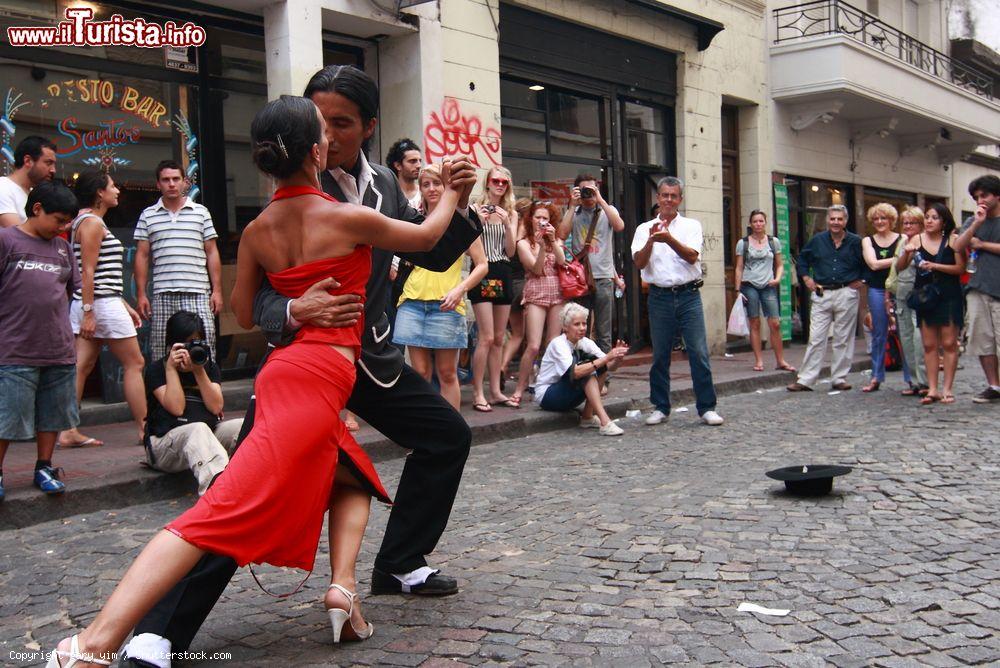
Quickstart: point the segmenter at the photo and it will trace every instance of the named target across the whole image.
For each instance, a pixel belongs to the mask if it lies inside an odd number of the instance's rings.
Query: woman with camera
[[[517,243],[518,256],[527,271],[523,297],[525,308],[525,349],[521,358],[516,392],[511,396],[511,401],[519,405],[523,394],[529,384],[534,362],[541,349],[544,335],[546,343],[558,335],[560,328],[559,310],[564,301],[561,293],[557,267],[567,264],[562,240],[556,235],[554,223],[559,220],[559,210],[550,202],[534,201],[526,211],[523,220],[523,236]]]
[[[560,316],[562,334],[552,339],[547,347],[541,363],[535,387],[535,400],[543,410],[561,412],[570,410],[585,402],[580,421],[580,428],[599,428],[599,434],[610,436],[622,435],[623,431],[608,415],[602,404],[601,392],[608,374],[619,366],[629,348],[621,340],[606,354],[602,352],[595,342],[585,336],[589,310],[571,301],[561,309]]]
[[[487,262],[481,239],[476,239],[466,252],[474,265],[467,278],[462,279],[462,267],[464,256],[460,256],[446,271],[436,272],[415,266],[405,282],[399,302],[393,330],[393,343],[407,347],[412,368],[429,382],[436,373],[442,396],[458,411],[461,403],[461,392],[457,372],[459,351],[468,346],[468,330],[465,315],[465,294],[471,287],[480,283],[487,273]],[[422,210],[425,215],[433,212],[445,191],[439,163],[425,165],[420,171],[418,179]]]
[[[257,376],[255,423],[236,456],[194,506],[160,531],[141,552],[98,615],[81,634],[62,640],[50,657],[49,668],[80,664],[104,665],[143,616],[207,553],[229,556],[240,565],[263,563],[312,571],[325,514],[329,510],[331,584],[324,599],[335,641],[369,639],[374,628],[362,618],[356,590],[356,562],[369,515],[371,495],[390,501],[369,458],[348,433],[339,415],[354,387],[364,322],[361,318],[354,326],[327,328],[304,324],[291,344],[272,351]],[[467,162],[456,162],[454,179],[447,163],[441,172],[447,188],[438,206],[420,226],[387,217],[361,205],[341,204],[320,190],[319,174],[326,169],[329,145],[325,121],[312,100],[283,95],[259,110],[250,127],[254,162],[261,171],[275,179],[277,188],[270,203],[245,229],[241,237],[231,305],[241,327],[253,328],[253,302],[265,276],[280,294],[297,298],[321,280],[330,280],[330,293],[364,296],[371,270],[372,243],[392,251],[430,249],[448,228],[458,202],[475,184],[475,172]]]
[[[953,245],[957,237],[955,221],[949,209],[940,203],[932,203],[925,211],[923,232],[910,238],[896,264],[898,272],[904,270],[912,263],[916,265],[916,276],[908,304],[915,310],[923,344],[929,390],[920,403],[927,406],[937,402],[954,404],[953,385],[959,359],[958,336],[964,320],[964,301],[960,279],[965,270],[965,253],[955,253]],[[939,347],[943,350],[943,392],[938,392],[939,369],[942,362]]]
[[[212,481],[227,465],[243,423],[243,419],[221,420],[224,401],[221,386],[221,369],[211,357],[209,346],[205,340],[204,325],[199,314],[180,310],[167,320],[165,340],[167,353],[164,358],[150,363],[144,373],[149,410],[144,441],[149,466],[157,470],[173,473],[190,469],[198,481],[198,495],[204,494]]]
[[[492,403],[518,408],[518,403],[504,395],[501,388],[502,375],[501,358],[513,292],[511,258],[515,253],[515,244],[517,237],[517,219],[514,207],[512,176],[508,168],[498,165],[488,171],[483,181],[481,198],[473,207],[483,224],[482,240],[488,263],[487,275],[467,293],[474,309],[478,332],[477,343],[472,360],[474,409],[481,412],[492,412]],[[489,376],[489,401],[482,384],[487,371]]]
[[[104,218],[108,211],[118,205],[119,190],[109,175],[98,170],[80,173],[75,185],[75,192],[82,209],[72,224],[70,241],[81,276],[81,289],[74,293],[70,309],[70,320],[76,339],[77,366],[76,381],[77,402],[81,399],[86,381],[97,363],[102,346],[106,345],[123,367],[124,395],[135,422],[139,440],[143,438],[143,422],[146,416],[146,404],[142,378],[144,360],[137,341],[137,327],[141,325],[140,315],[125,301],[123,277],[124,246],[105,225]],[[61,433],[57,440],[60,447],[66,448],[104,445],[100,440],[86,436],[73,428]]]

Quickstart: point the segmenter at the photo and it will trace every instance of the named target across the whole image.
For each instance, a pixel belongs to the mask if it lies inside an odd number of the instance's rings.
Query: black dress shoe
[[[371,595],[392,594],[406,594],[420,596],[445,596],[454,594],[458,592],[458,585],[456,579],[436,573],[430,575],[423,584],[409,586],[405,585],[391,574],[383,572],[377,569],[373,569],[371,583]]]

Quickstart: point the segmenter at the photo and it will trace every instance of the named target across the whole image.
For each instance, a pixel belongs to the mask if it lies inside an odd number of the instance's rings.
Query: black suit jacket
[[[357,366],[379,385],[392,385],[398,377],[403,367],[403,355],[390,341],[390,324],[385,313],[391,289],[389,270],[393,253],[373,247],[371,274],[366,287],[365,326],[362,338],[362,354]],[[470,209],[468,217],[456,212],[449,227],[434,248],[426,252],[397,253],[403,258],[418,266],[434,271],[443,271],[451,266],[482,233],[482,226],[476,214]],[[419,224],[423,222],[424,216],[411,206],[400,188],[393,172],[385,166],[369,163],[374,172],[371,183],[362,197],[363,205],[378,210],[386,216]],[[276,346],[287,345],[293,339],[295,332],[286,326],[287,305],[290,299],[278,294],[265,278],[261,289],[256,296],[254,306],[254,321],[258,324],[269,343]],[[321,189],[341,201],[347,201],[340,187],[327,171],[321,175]]]

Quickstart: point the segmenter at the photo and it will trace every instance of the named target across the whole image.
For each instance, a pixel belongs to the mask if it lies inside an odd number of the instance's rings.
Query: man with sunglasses
[[[564,239],[570,238],[572,254],[576,257],[586,256],[594,282],[594,293],[582,299],[594,315],[594,340],[603,352],[610,352],[612,345],[612,320],[615,286],[618,276],[614,261],[613,233],[624,231],[625,224],[617,209],[603,199],[595,177],[589,174],[581,174],[576,177],[571,194],[571,205],[565,214],[559,228],[559,235]],[[590,230],[593,223],[594,229],[591,237]]]

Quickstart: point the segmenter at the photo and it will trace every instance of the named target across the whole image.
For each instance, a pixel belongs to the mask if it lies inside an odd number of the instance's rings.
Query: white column
[[[274,99],[283,94],[301,95],[311,76],[323,66],[322,31],[322,11],[318,0],[283,0],[264,7],[265,43],[268,92],[269,99]]]

